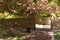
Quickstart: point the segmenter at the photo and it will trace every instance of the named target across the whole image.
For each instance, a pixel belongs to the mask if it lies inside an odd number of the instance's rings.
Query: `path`
[[[29,34],[24,37],[21,38],[24,40],[54,40],[54,33],[55,32],[51,31],[39,30],[37,30],[38,29],[45,28],[50,29],[52,27],[49,25],[36,25],[36,28],[37,29],[31,33]],[[42,37],[43,37],[43,38],[42,39]]]

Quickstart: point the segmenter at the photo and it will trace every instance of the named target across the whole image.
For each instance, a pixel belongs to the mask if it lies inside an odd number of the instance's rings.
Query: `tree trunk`
[[[29,27],[26,28],[26,31],[29,32],[36,30],[35,25],[36,23],[35,14],[31,14],[29,17],[30,21],[29,23]]]

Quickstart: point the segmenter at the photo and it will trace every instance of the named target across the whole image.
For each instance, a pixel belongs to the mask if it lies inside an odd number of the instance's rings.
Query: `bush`
[[[52,40],[52,37],[49,35],[50,34],[44,31],[36,31],[34,32],[33,32],[30,34],[22,38],[22,40]]]

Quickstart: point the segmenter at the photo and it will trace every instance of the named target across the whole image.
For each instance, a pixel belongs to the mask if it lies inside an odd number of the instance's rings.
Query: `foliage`
[[[35,21],[35,17],[36,17],[36,15],[39,16],[40,18],[43,18],[43,16],[45,17],[45,16],[52,16],[53,17],[54,16],[54,20],[57,19],[57,16],[56,16],[56,11],[59,11],[59,8],[57,4],[57,2],[56,2],[57,0],[2,0],[2,1],[0,1],[1,4],[0,4],[1,5],[0,12],[3,12],[4,13],[4,12],[9,12],[7,14],[5,13],[0,19],[19,18],[21,17],[22,19],[24,17],[32,18],[33,21]],[[50,15],[54,13],[54,15]],[[18,16],[17,15],[20,15],[20,17]],[[8,15],[8,16],[5,16],[5,15]],[[14,14],[13,16],[12,14]],[[10,14],[9,13],[10,13]],[[46,14],[47,13],[47,14]],[[15,15],[16,14],[16,15]],[[37,14],[38,14],[38,15]],[[55,16],[54,15],[55,15]],[[37,18],[36,18],[37,19]],[[52,19],[53,20],[53,19]]]
[[[55,36],[55,40],[60,40],[60,34],[56,33],[58,34],[54,35]]]
[[[52,11],[52,9],[51,8],[53,8],[52,6],[56,6],[54,5],[48,5],[49,3],[47,2],[51,0],[43,0],[45,1],[41,0],[26,0],[28,1],[24,0],[3,0],[0,5],[4,7],[0,9],[2,12],[6,5],[6,10],[4,10],[15,14],[26,15],[27,16],[33,13],[42,13],[47,11],[50,10]],[[55,10],[53,9],[53,13]],[[1,4],[5,3],[4,4],[4,5]],[[50,7],[51,7],[50,9],[49,6]],[[6,3],[6,1],[7,1],[7,2]],[[56,8],[55,7],[55,9],[56,9]]]
[[[33,2],[37,3],[37,0],[33,0]]]
[[[50,14],[45,14],[47,13],[38,15],[39,18],[43,17],[41,18],[46,17],[50,17]]]
[[[57,12],[57,16],[60,17],[60,12]]]
[[[24,36],[26,37],[21,40],[51,40],[53,38],[49,35],[50,34],[45,31],[39,31],[41,30],[37,31],[37,30],[33,32],[28,35]]]
[[[9,19],[20,18],[24,18],[24,16],[19,16],[21,15],[17,16],[19,15],[10,14],[9,12],[3,12],[5,13],[0,13],[0,19]]]
[[[49,4],[52,0],[48,0]]]

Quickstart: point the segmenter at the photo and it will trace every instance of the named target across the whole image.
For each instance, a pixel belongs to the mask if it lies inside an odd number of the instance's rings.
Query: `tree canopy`
[[[55,17],[56,17],[56,13],[60,11],[58,5],[56,4],[59,4],[59,0],[0,0],[0,12],[2,12],[2,13],[6,11],[7,12],[14,14],[20,15],[27,16],[34,14],[38,14],[49,13],[49,14],[54,16]]]

